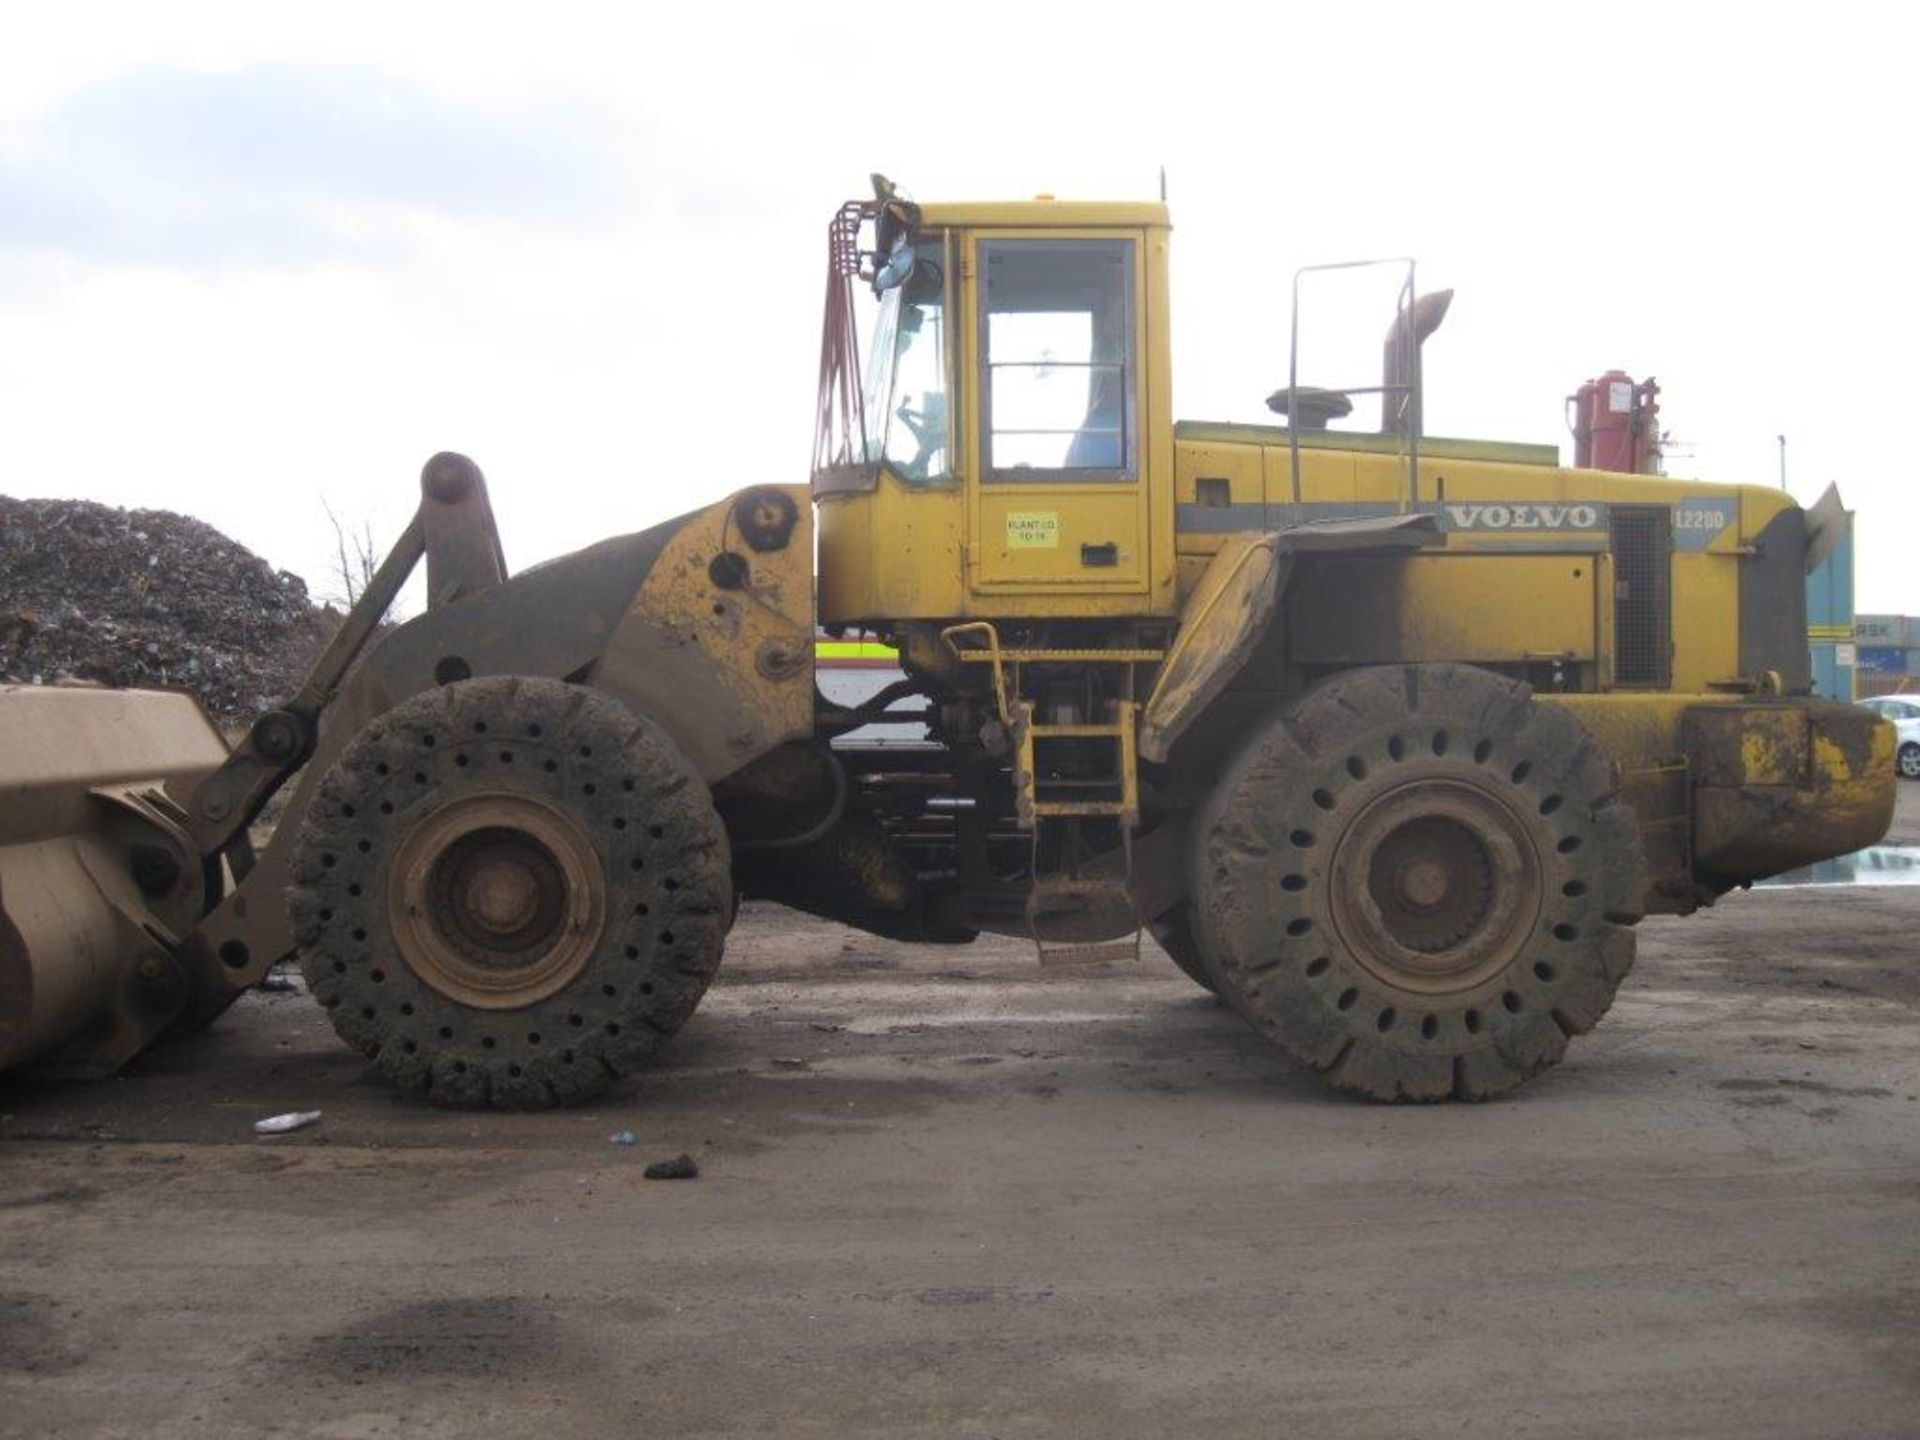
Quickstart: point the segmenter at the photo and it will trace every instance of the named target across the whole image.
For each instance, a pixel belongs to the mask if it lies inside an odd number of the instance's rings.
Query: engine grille
[[[1612,507],[1611,534],[1615,587],[1614,638],[1614,681],[1621,686],[1665,688],[1671,681],[1671,510],[1665,506],[1617,506]]]

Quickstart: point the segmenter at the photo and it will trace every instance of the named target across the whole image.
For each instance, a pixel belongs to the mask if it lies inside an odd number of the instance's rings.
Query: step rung
[[[1039,945],[1039,962],[1045,966],[1110,963],[1135,960],[1139,952],[1137,933],[1132,939],[1055,946]]]
[[[1035,800],[1032,807],[1035,816],[1070,817],[1122,817],[1130,813],[1123,802],[1072,802]]]
[[[958,658],[964,663],[987,663],[997,658],[1003,663],[1153,663],[1164,659],[1166,651],[1154,649],[1042,649],[1017,650],[1003,648],[998,651],[968,648],[958,651]]]
[[[1121,739],[1126,734],[1126,728],[1118,724],[1059,724],[1031,724],[1027,732],[1035,738],[1072,737]]]

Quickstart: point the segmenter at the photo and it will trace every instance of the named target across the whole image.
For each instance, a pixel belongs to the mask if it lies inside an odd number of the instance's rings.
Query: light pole
[[[1779,449],[1780,487],[1784,493],[1787,489],[1786,451],[1787,443],[1787,438],[1783,433],[1777,436]]]

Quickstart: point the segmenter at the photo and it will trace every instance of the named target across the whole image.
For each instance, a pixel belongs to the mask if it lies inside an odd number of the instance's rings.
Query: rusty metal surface
[[[1656,913],[1688,913],[1734,885],[1856,850],[1879,840],[1891,818],[1895,787],[1892,731],[1861,707],[1805,697],[1761,701],[1668,694],[1550,694],[1539,698],[1579,717],[1618,768],[1622,798],[1634,808],[1649,861],[1647,908]]]
[[[1534,833],[1498,793],[1469,771],[1459,777],[1421,779],[1389,791],[1372,802],[1340,832],[1333,856],[1329,900],[1335,925],[1358,962],[1388,985],[1424,995],[1470,990],[1506,969],[1530,938],[1545,905],[1541,858]]]
[[[419,509],[352,605],[343,623],[309,669],[297,692],[258,718],[216,774],[202,778],[190,791],[176,785],[175,796],[189,811],[196,845],[207,855],[223,853],[257,817],[264,804],[314,752],[323,714],[339,694],[348,674],[373,639],[422,557],[426,560],[430,612],[486,591],[507,578],[504,558],[483,475],[470,457],[443,451],[430,458],[421,472]],[[456,653],[437,666],[434,683],[449,683],[472,671]]]
[[[665,727],[707,781],[713,782],[794,738],[811,736],[813,720],[811,513],[803,487],[758,487],[642,532],[616,538],[456,595],[373,641],[341,684],[334,670],[335,695],[320,713],[318,741],[287,815],[303,815],[314,783],[364,725],[413,695],[467,676],[518,675],[577,680],[601,689]],[[198,983],[234,994],[294,949],[282,898],[288,882],[289,824],[224,904],[205,921],[180,955]],[[425,517],[439,504],[429,485],[423,489],[423,509],[388,561],[405,575],[436,531]],[[481,535],[474,508],[485,499],[477,469],[455,499],[470,510],[463,533]],[[341,641],[340,654],[351,660],[352,641]],[[439,473],[430,461],[427,482]]]
[[[1895,794],[1893,726],[1868,710],[1835,702],[1802,700],[1789,702],[1697,706],[1687,712],[1684,727],[1686,752],[1694,774],[1694,864],[1702,874],[1734,881],[1757,879],[1864,847],[1882,838],[1891,820]]]
[[[466,795],[438,809],[408,833],[394,856],[388,881],[389,923],[398,953],[428,985],[458,1002],[484,1009],[515,1009],[558,992],[579,975],[599,944],[607,917],[604,879],[592,844],[575,819],[542,799],[511,792]]]
[[[248,734],[214,772],[190,782],[174,781],[171,792],[188,813],[195,844],[204,855],[218,855],[246,830],[268,800],[312,753],[321,714],[336,694],[346,674],[368,643],[424,551],[423,523],[417,514],[308,672],[297,694],[253,722]]]
[[[219,773],[197,785],[175,784],[176,797],[192,811],[196,845],[208,855],[232,844],[250,819],[303,761],[306,765],[286,813],[296,819],[304,812],[319,777],[364,725],[414,694],[479,672],[566,677],[590,671],[673,525],[607,541],[506,581],[487,494],[479,468],[465,457],[443,451],[422,468],[421,506],[294,697],[260,720]],[[295,947],[284,904],[293,826],[283,826],[275,840],[174,953],[191,978],[189,1019],[203,1024]],[[423,557],[442,591],[428,612],[382,635],[379,623]]]
[[[421,474],[422,500],[420,510],[428,571],[427,588],[429,607],[437,607],[482,591],[505,580],[508,571],[481,469],[469,458],[455,452],[440,452],[428,460]]]
[[[36,1060],[47,1071],[69,1074],[109,1074],[167,1026],[188,999],[189,982],[170,953],[205,908],[206,871],[160,789],[166,781],[186,783],[217,768],[227,753],[224,743],[195,700],[183,694],[0,686],[0,1070]]]
[[[319,739],[285,813],[294,822],[304,813],[319,779],[364,726],[409,697],[435,687],[451,659],[476,674],[499,673],[558,677],[590,670],[603,651],[604,641],[659,549],[656,532],[610,540],[413,619],[383,636],[372,646],[321,717]],[[294,951],[284,903],[295,823],[282,823],[271,844],[221,907],[206,918],[181,958],[207,985],[223,987],[229,998]]]
[[[84,823],[89,810],[87,791],[93,786],[140,781],[190,780],[215,770],[228,754],[225,745],[197,702],[185,693],[29,686],[0,686],[0,845],[71,831]]]
[[[672,522],[655,560],[607,643],[592,683],[665,726],[707,780],[716,781],[790,740],[811,736],[814,727],[812,509],[804,486],[756,487]],[[716,567],[717,558],[737,556],[739,564]],[[784,524],[768,524],[774,515],[789,517]]]

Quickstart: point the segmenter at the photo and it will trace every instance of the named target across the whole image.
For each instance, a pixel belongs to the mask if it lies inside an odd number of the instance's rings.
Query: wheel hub
[[[1430,860],[1423,859],[1403,866],[1395,877],[1398,897],[1406,907],[1422,910],[1430,910],[1438,906],[1448,897],[1448,877],[1444,865]]]
[[[396,852],[389,883],[392,929],[400,954],[425,983],[462,1004],[494,1009],[523,1008],[561,989],[581,972],[597,947],[604,923],[606,889],[596,853],[573,819],[546,802],[524,795],[497,793],[463,797],[433,812],[413,828]]]
[[[516,861],[487,861],[469,883],[462,901],[478,924],[495,933],[507,933],[524,927],[533,917],[539,906],[541,894],[539,879],[529,865]]]
[[[1445,993],[1472,988],[1504,969],[1532,931],[1542,908],[1541,862],[1527,826],[1501,798],[1476,784],[1428,778],[1396,787],[1369,802],[1339,836],[1333,853],[1330,900],[1333,923],[1357,961],[1388,984],[1425,993]]]
[[[1486,848],[1473,828],[1447,815],[1435,813],[1400,819],[1376,844],[1367,867],[1366,882],[1386,930],[1397,943],[1415,951],[1433,955],[1459,943],[1486,919],[1492,899],[1491,862]]]

